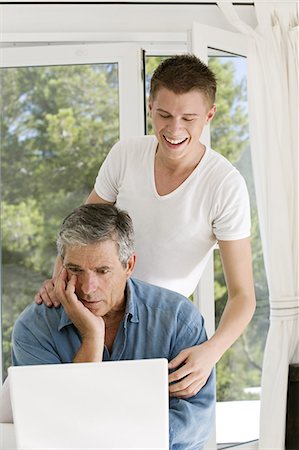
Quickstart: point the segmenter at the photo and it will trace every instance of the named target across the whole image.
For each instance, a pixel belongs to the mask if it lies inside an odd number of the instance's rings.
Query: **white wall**
[[[0,11],[1,40],[5,42],[19,38],[23,40],[32,33],[36,33],[45,35],[49,33],[75,33],[130,32],[184,32],[191,29],[194,21],[204,24],[234,31],[223,16],[216,4],[177,4],[173,3],[161,4],[91,4],[86,5],[71,3],[69,4],[1,4]],[[255,26],[256,22],[253,5],[239,5],[235,7],[239,15],[251,26]]]

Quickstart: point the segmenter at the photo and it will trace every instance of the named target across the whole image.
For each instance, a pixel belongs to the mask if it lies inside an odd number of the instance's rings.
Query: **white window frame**
[[[144,135],[144,131],[143,108],[142,53],[139,45],[131,43],[127,44],[93,44],[61,45],[11,46],[0,48],[0,68],[17,67],[64,65],[112,63],[118,63],[119,99],[119,133],[121,140],[130,136]],[[3,380],[2,330],[2,301],[1,296],[2,290],[0,275],[0,310],[1,314],[0,327],[0,380]]]
[[[144,134],[144,106],[142,75],[142,48],[148,56],[169,55],[188,52],[193,53],[208,64],[208,48],[215,48],[238,55],[247,56],[247,42],[245,36],[208,26],[194,23],[192,29],[189,33],[68,33],[64,34],[58,33],[10,34],[6,33],[3,46],[0,50],[0,67],[21,67],[33,65],[43,65],[47,66],[53,64],[65,65],[69,64],[118,62],[119,71],[119,102],[120,114],[119,119],[121,139],[131,136]],[[214,281],[213,256],[211,256],[200,282],[194,294],[194,302],[204,316],[208,337],[215,333]],[[203,132],[202,141],[205,145],[210,145],[210,131],[208,125]],[[204,449],[216,449],[216,433]],[[0,357],[3,349],[0,345]],[[0,338],[2,342],[2,333]],[[2,368],[1,363],[0,376]]]
[[[119,74],[119,115],[120,137],[121,139],[134,135],[144,135],[143,108],[142,60],[141,47],[133,43],[123,44],[100,44],[55,45],[37,46],[5,47],[0,49],[0,67],[18,67],[81,64],[117,63]]]
[[[240,34],[226,31],[221,29],[196,23],[194,23],[192,29],[190,41],[190,51],[201,59],[204,63],[208,64],[208,56],[210,48],[222,50],[226,52],[247,57],[247,39]],[[211,255],[203,275],[194,294],[195,303],[205,318],[205,322],[208,336],[214,335],[215,329],[215,312],[214,289],[214,280],[213,255]],[[210,127],[206,125],[201,140],[206,145],[210,146]]]
[[[202,24],[194,23],[192,29],[190,41],[190,51],[200,58],[204,62],[208,65],[208,56],[211,48],[240,56],[247,57],[248,53],[248,42],[247,38],[239,33],[231,32]],[[198,285],[194,296],[197,306],[205,318],[207,332],[210,337],[215,331],[215,310],[214,287],[214,271],[213,256],[212,254],[204,273]],[[205,450],[213,450],[217,448],[216,439],[216,429],[209,442],[205,447]],[[207,126],[201,139],[206,145],[210,145],[210,131]],[[257,443],[252,441],[252,444],[247,443],[248,448],[256,448]],[[235,448],[243,448],[241,445]]]

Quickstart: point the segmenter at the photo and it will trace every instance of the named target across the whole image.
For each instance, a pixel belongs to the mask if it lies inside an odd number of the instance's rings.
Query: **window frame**
[[[106,44],[86,44],[64,45],[34,45],[10,46],[0,48],[0,68],[15,67],[13,68],[34,66],[69,65],[112,63],[118,63],[119,91],[119,135],[121,139],[134,135],[144,135],[143,107],[142,54],[139,46],[133,43],[123,44]],[[3,357],[2,312],[2,278],[0,273],[0,310],[1,314],[0,327],[0,374],[1,384],[3,381],[4,364]]]
[[[191,52],[197,56],[208,65],[208,56],[211,49],[247,58],[248,56],[248,38],[240,33],[236,32],[232,32],[197,23],[193,23],[191,34]],[[204,273],[198,285],[194,294],[194,300],[204,317],[208,336],[211,336],[215,331],[215,308],[214,285],[214,254],[212,254],[209,260]],[[217,448],[216,428],[205,448]],[[205,127],[202,139],[203,143],[210,145],[210,127]],[[257,441],[252,441],[253,449]],[[243,442],[239,446],[250,444]],[[216,246],[215,250],[218,251]]]
[[[31,42],[29,46],[25,45],[18,47],[6,47],[0,48],[0,68],[37,66],[89,64],[114,63],[118,63],[119,79],[119,114],[120,138],[123,139],[133,135],[144,135],[144,124],[142,119],[143,107],[142,60],[142,53],[140,47],[133,43],[119,44],[104,43],[106,44],[93,43],[61,45],[32,45]]]
[[[194,23],[192,28],[190,42],[191,44],[190,51],[200,58],[206,64],[208,64],[208,55],[211,48],[246,57],[248,53],[247,46],[247,40],[242,34],[230,32],[210,26]],[[205,318],[205,323],[208,335],[209,336],[213,335],[215,331],[215,309],[214,284],[213,253],[207,264],[206,268],[194,294],[194,300],[197,306]],[[210,127],[209,125],[204,128],[201,141],[206,145],[210,146]]]
[[[207,64],[209,48],[216,48],[231,53],[247,57],[247,41],[244,36],[209,26],[194,23],[191,31],[186,33],[52,33],[36,33],[32,35],[11,35],[10,43],[6,37],[6,42],[0,50],[0,67],[21,67],[35,65],[98,63],[117,62],[119,66],[119,102],[120,114],[119,119],[121,139],[134,135],[141,135],[145,134],[144,125],[144,106],[142,50],[145,50],[147,56],[172,55],[191,51]],[[215,331],[214,277],[213,260],[213,254],[194,293],[194,302],[204,316],[208,336],[212,335]],[[210,129],[208,125],[203,131],[202,142],[210,146]],[[216,448],[216,432],[213,436],[206,448]],[[2,362],[2,332],[0,319],[0,356]],[[3,363],[0,367],[0,375],[2,375]]]

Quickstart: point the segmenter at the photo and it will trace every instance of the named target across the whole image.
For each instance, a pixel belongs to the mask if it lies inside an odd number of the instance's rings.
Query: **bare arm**
[[[107,201],[102,198],[96,193],[94,189],[93,189],[87,198],[85,202],[85,204],[96,203],[113,204],[113,203]]]
[[[234,241],[220,241],[219,246],[223,269],[228,292],[228,299],[218,327],[214,335],[210,340],[213,345],[214,349],[218,348],[220,353],[219,359],[226,350],[231,346],[244,330],[250,321],[254,313],[256,304],[253,277],[250,238]]]
[[[61,304],[54,292],[55,282],[57,276],[60,272],[62,268],[62,258],[58,255],[55,262],[54,267],[52,278],[45,280],[41,287],[35,296],[35,303],[40,304],[45,303],[49,307],[53,306],[57,307]],[[93,189],[86,200],[84,204],[95,203],[103,203],[112,204],[106,201],[99,196],[97,194],[94,189]]]
[[[184,361],[184,365],[170,375],[169,382],[178,381],[177,383],[170,386],[170,394],[176,396],[186,398],[197,393],[205,383],[213,367],[229,347],[236,341],[252,318],[255,308],[255,297],[252,270],[250,238],[234,241],[220,241],[219,245],[224,274],[228,291],[228,299],[218,327],[214,335],[206,342],[198,346],[183,350],[170,364],[170,368],[178,368]]]

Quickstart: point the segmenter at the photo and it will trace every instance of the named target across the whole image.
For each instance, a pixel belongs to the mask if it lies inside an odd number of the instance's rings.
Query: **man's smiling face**
[[[181,94],[177,94],[165,88],[160,88],[154,99],[150,99],[149,106],[154,131],[159,143],[158,151],[166,158],[175,159],[180,158],[186,154],[193,152],[197,152],[200,148],[200,137],[204,127],[213,117],[215,113],[215,105],[209,108],[207,101],[202,93],[198,90],[194,90]]]

